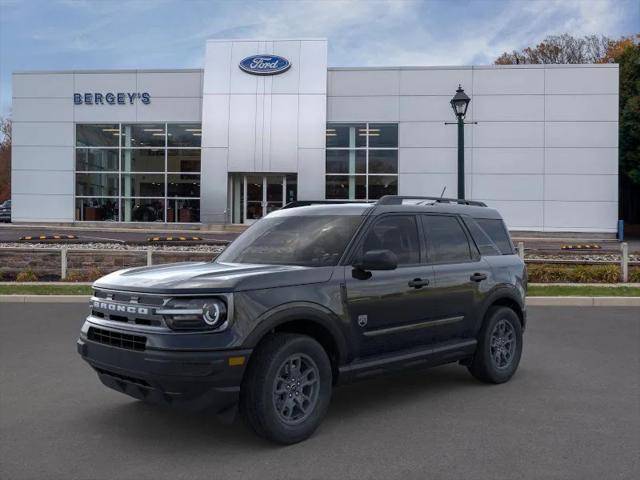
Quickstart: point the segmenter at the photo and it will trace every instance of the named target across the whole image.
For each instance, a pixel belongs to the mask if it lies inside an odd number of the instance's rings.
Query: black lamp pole
[[[465,177],[464,154],[464,120],[470,99],[465,93],[460,84],[454,96],[450,102],[453,110],[457,118],[458,134],[458,199],[465,199]]]

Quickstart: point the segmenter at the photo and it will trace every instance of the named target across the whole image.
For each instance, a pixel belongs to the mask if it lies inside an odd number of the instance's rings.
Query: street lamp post
[[[465,184],[464,151],[464,120],[468,106],[470,102],[470,98],[466,94],[460,84],[454,96],[450,102],[453,110],[457,118],[458,134],[458,199],[465,199]]]

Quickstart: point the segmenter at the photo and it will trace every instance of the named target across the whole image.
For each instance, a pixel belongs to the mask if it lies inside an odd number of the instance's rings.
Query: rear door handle
[[[414,279],[409,281],[408,284],[409,287],[418,288],[429,285],[429,280],[427,279],[416,278]]]
[[[475,273],[470,276],[470,280],[477,282],[479,282],[487,279],[487,275],[482,273]]]

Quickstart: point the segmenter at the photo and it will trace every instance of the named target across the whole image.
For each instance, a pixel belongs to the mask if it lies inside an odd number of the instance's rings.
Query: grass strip
[[[635,297],[640,296],[640,287],[615,287],[599,286],[595,285],[591,286],[530,286],[527,293],[528,296],[575,296],[598,297]]]
[[[92,290],[90,285],[57,285],[54,284],[50,285],[0,285],[0,295],[92,295]]]

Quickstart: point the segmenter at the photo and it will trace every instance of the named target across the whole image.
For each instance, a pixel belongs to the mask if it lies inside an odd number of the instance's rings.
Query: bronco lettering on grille
[[[132,314],[147,315],[149,314],[149,309],[146,307],[141,307],[126,305],[105,302],[94,300],[92,303],[93,308],[115,312],[128,313]]]

